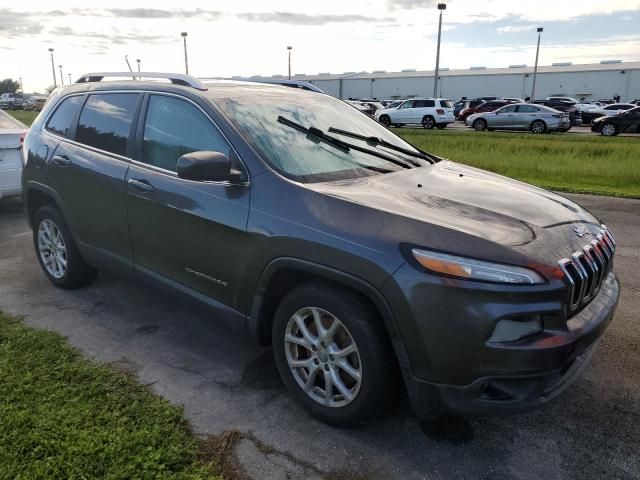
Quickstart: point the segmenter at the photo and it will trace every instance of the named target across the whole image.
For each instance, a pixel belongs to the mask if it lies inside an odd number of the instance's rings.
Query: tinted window
[[[90,96],[82,110],[76,134],[76,141],[103,150],[120,155],[125,155],[133,116],[139,95],[130,93],[96,94]]]
[[[501,113],[511,113],[516,111],[516,106],[514,105],[509,105],[497,110]]]
[[[174,97],[156,95],[152,95],[149,99],[145,123],[143,143],[143,162],[171,171],[175,171],[178,158],[184,154],[196,151],[214,151],[223,153],[230,158],[230,147],[220,132],[202,112],[192,104]]]
[[[452,108],[453,105],[451,101],[449,100],[442,100],[439,102],[441,107],[448,108]]]
[[[529,105],[519,105],[518,108],[518,112],[521,113],[534,113],[539,111],[539,108]]]
[[[84,98],[83,96],[73,96],[65,99],[59,104],[54,113],[50,118],[46,125],[46,129],[62,136],[66,135],[77,112],[81,105]]]

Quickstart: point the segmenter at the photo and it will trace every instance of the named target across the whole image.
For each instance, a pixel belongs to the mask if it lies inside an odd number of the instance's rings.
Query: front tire
[[[474,130],[479,131],[483,131],[487,130],[487,124],[486,120],[482,119],[477,119],[473,122],[473,126]]]
[[[66,289],[76,289],[90,284],[96,277],[97,271],[86,263],[80,253],[60,212],[52,206],[44,206],[35,213],[33,224],[33,239],[37,257],[41,267],[46,276],[55,286]]]
[[[388,403],[393,387],[393,367],[395,360],[384,331],[374,310],[365,300],[348,290],[321,283],[313,282],[297,287],[287,294],[281,302],[275,314],[272,336],[275,360],[281,377],[292,397],[313,416],[323,422],[336,427],[353,427],[369,421],[382,411]]]
[[[391,123],[390,119],[388,115],[382,115],[379,120],[380,123],[384,126],[388,128],[391,124]]]
[[[601,135],[606,136],[614,136],[618,133],[617,132],[616,126],[612,123],[605,123],[602,127],[601,131]]]

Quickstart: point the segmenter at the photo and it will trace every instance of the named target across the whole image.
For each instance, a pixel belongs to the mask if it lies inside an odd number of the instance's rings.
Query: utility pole
[[[64,84],[64,80],[62,68],[62,65],[57,66],[59,67],[60,74],[61,86],[65,85]]]
[[[436,98],[438,97],[437,91],[438,87],[439,73],[440,51],[441,37],[442,22],[443,12],[446,8],[446,3],[440,3],[436,6],[440,12],[439,17],[439,23],[438,32],[437,47],[436,64],[435,71],[434,84],[434,88],[433,97]]]
[[[187,44],[187,37],[188,33],[186,32],[181,32],[181,35],[183,39],[184,52],[185,72],[188,76],[189,72],[188,65]]]
[[[71,73],[68,73],[69,80],[69,84],[70,86],[72,82],[71,77],[72,77]]]
[[[536,82],[538,66],[539,53],[541,37],[541,33],[544,31],[542,27],[537,27],[538,36],[536,54],[534,70],[533,77],[531,97],[531,101],[535,101],[535,96]]]
[[[291,56],[292,46],[287,46],[288,54],[288,79],[291,80]]]
[[[51,62],[52,73],[53,79],[54,87],[57,87],[57,83],[55,69],[54,59],[53,54],[54,50],[53,48],[49,48],[48,51],[50,52]]]
[[[138,71],[140,74],[141,70],[141,59],[137,58],[139,59],[136,59],[137,64],[138,68]]]

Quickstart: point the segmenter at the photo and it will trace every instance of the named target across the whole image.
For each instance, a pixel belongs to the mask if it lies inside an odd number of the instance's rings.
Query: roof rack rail
[[[155,78],[168,79],[173,84],[190,87],[200,90],[207,90],[207,88],[201,81],[194,77],[189,75],[174,73],[144,72],[94,72],[90,73],[87,73],[79,77],[75,83],[80,83],[99,82],[106,78],[133,78],[134,80],[142,78]]]

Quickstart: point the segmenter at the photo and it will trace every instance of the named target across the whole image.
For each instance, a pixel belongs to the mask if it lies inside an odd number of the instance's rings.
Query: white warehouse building
[[[545,98],[549,96],[567,96],[586,100],[611,99],[618,94],[623,102],[640,98],[640,62],[622,62],[618,60],[606,60],[596,64],[580,64],[562,63],[538,67],[535,98]],[[344,99],[391,99],[433,95],[434,71],[404,70],[400,72],[346,72],[342,74],[323,73],[315,75],[296,74],[292,79],[309,82],[331,95]],[[524,65],[513,65],[505,68],[472,67],[468,69],[440,69],[438,89],[439,96],[455,100],[465,97],[470,98],[488,96],[525,98],[531,95],[533,76],[533,67]],[[253,80],[285,79],[281,74],[270,77],[253,76]]]

